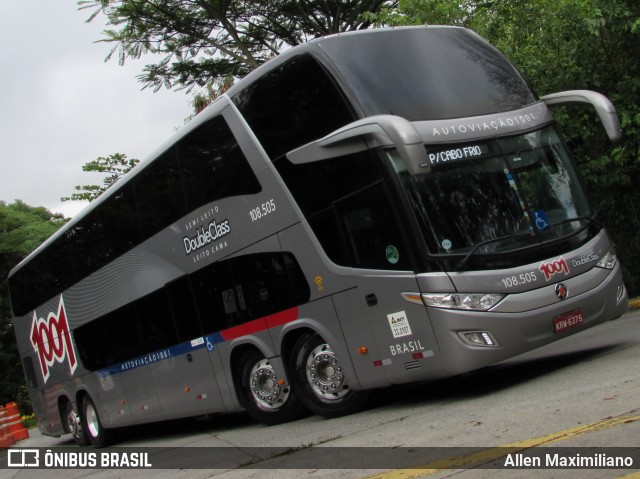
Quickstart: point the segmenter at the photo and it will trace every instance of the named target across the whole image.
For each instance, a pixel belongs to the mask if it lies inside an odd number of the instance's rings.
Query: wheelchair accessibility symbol
[[[548,219],[544,210],[538,210],[533,212],[534,216],[534,221],[536,229],[539,231],[543,230],[549,227],[549,223]]]

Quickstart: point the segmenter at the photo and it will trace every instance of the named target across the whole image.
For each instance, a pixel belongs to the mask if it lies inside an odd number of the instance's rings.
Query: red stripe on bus
[[[270,328],[283,325],[292,322],[298,318],[298,306],[264,317],[268,328]]]
[[[243,336],[256,333],[266,329],[286,324],[297,319],[298,315],[298,307],[295,307],[261,318],[221,331],[220,332],[222,338],[226,341],[234,339]]]

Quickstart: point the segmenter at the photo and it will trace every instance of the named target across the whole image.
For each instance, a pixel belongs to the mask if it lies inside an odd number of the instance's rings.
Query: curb
[[[630,311],[639,310],[640,308],[640,298],[636,298],[634,299],[630,299],[628,305],[629,303],[629,309]]]

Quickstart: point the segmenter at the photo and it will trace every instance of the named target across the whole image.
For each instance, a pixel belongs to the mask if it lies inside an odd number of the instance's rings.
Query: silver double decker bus
[[[507,59],[472,31],[452,26],[369,30],[321,38],[289,50],[249,74],[11,271],[9,282],[15,329],[33,406],[41,432],[55,437],[70,432],[79,444],[106,445],[117,427],[243,409],[266,425],[293,420],[308,412],[331,418],[360,410],[370,390],[452,376],[493,364],[622,315],[627,309],[627,295],[613,245],[587,197],[581,179],[555,126],[549,106],[575,102],[592,104],[612,141],[622,135],[614,107],[602,94],[578,90],[538,98]]]

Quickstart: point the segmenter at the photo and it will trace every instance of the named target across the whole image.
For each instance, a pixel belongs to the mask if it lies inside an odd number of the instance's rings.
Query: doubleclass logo
[[[571,261],[573,266],[576,267],[596,261],[600,259],[598,254],[594,253],[595,252],[591,252],[581,257],[578,259],[572,259]]]
[[[197,234],[192,237],[184,237],[183,240],[186,254],[188,255],[192,253],[229,234],[231,230],[228,218],[218,223],[215,220],[210,222],[207,228],[202,227],[201,229],[197,230]]]
[[[74,348],[72,342],[62,295],[61,294],[57,313],[50,312],[46,320],[42,318],[38,318],[36,312],[34,311],[30,337],[31,343],[38,355],[43,377],[45,384],[49,378],[51,366],[56,362],[62,363],[67,360],[70,373],[73,374],[77,366],[77,362]]]

